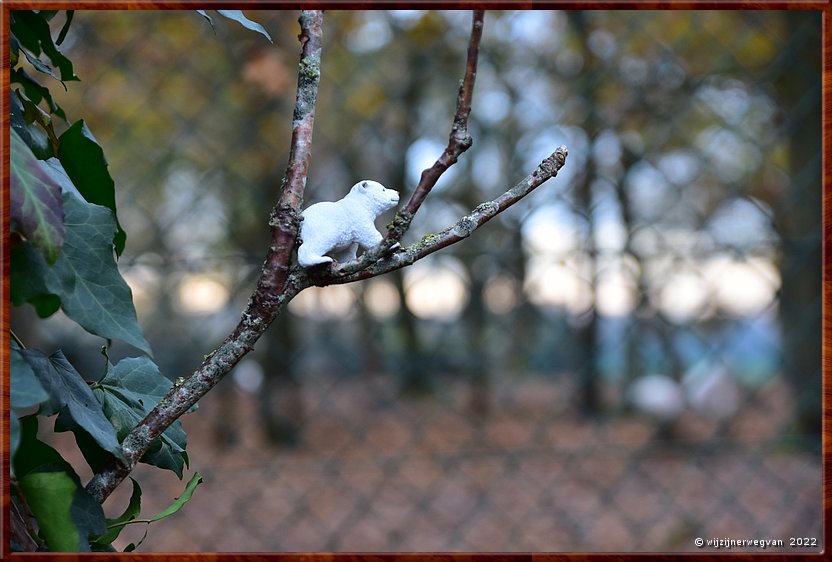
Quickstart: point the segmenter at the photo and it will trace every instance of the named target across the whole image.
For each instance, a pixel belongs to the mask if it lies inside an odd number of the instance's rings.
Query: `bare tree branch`
[[[114,458],[90,480],[86,489],[98,502],[103,502],[128,474],[154,441],[176,420],[221,380],[252,347],[271,323],[281,307],[298,292],[286,283],[292,254],[300,222],[300,215],[312,143],[312,134],[320,73],[322,22],[322,11],[303,11],[299,19],[301,30],[299,38],[302,46],[289,161],[283,180],[281,197],[270,216],[272,239],[256,288],[240,321],[233,331],[217,349],[207,356],[201,366],[186,379],[179,379],[168,394],[159,403],[126,437],[122,443],[126,464]]]
[[[404,209],[405,213],[412,219],[419,209],[422,203],[443,173],[457,161],[458,157],[472,145],[473,141],[467,130],[467,126],[476,75],[479,52],[479,46],[482,34],[484,13],[482,10],[475,10],[473,16],[472,27],[468,49],[465,74],[458,93],[456,110],[451,131],[449,137],[449,142],[443,153],[434,165],[422,172],[419,183]],[[391,233],[397,242],[401,237],[401,233],[395,229],[391,229]]]

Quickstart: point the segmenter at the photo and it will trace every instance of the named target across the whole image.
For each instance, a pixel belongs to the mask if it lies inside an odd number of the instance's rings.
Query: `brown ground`
[[[564,378],[513,377],[492,389],[490,413],[479,419],[467,413],[465,383],[447,383],[433,399],[396,398],[391,379],[377,376],[367,379],[307,378],[304,383],[305,420],[301,443],[291,451],[267,445],[258,424],[254,399],[228,384],[225,392],[208,397],[197,412],[185,417],[191,465],[205,480],[184,510],[167,520],[152,525],[142,551],[694,551],[693,538],[783,539],[787,546],[789,537],[821,537],[821,454],[775,438],[787,422],[790,405],[784,383],[775,381],[747,397],[746,407],[724,428],[687,413],[671,431],[675,438],[662,439],[653,423],[633,416],[616,416],[604,421],[585,421],[573,411],[574,391]],[[133,473],[144,489],[143,516],[153,515],[181,492],[184,484],[169,473],[142,465]],[[219,447],[211,436],[219,399],[236,401],[231,422],[241,438],[232,447]],[[140,539],[147,526],[139,524],[124,530],[118,546]],[[105,506],[110,514],[121,511],[129,492],[119,490]]]

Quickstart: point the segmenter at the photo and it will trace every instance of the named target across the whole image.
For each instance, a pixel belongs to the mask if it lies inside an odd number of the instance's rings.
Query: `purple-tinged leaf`
[[[19,233],[29,240],[41,251],[48,263],[54,264],[61,250],[64,234],[64,214],[60,181],[54,175],[53,169],[38,159],[14,130],[11,134],[10,157],[10,229]]]

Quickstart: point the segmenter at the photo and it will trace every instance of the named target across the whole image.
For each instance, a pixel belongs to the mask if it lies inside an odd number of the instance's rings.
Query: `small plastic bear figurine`
[[[394,190],[388,189],[379,183],[371,180],[362,180],[354,185],[343,199],[333,202],[321,202],[310,206],[302,212],[303,219],[300,230],[301,245],[298,250],[298,261],[301,266],[308,267],[333,261],[342,262],[354,260],[359,246],[366,250],[380,243],[384,237],[376,228],[374,222],[378,216],[398,203],[400,195]]]

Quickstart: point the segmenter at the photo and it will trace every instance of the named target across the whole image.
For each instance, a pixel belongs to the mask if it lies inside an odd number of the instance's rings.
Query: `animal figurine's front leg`
[[[366,251],[382,242],[383,236],[377,231],[373,224],[372,228],[362,229],[356,237],[358,245],[359,245]]]

